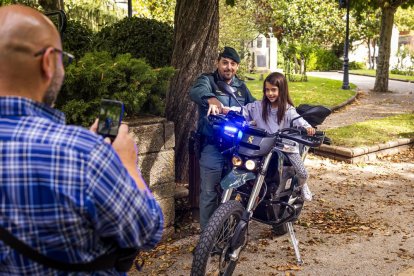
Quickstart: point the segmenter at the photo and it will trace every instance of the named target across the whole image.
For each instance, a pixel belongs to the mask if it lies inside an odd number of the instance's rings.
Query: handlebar
[[[280,131],[279,134],[280,137],[292,140],[310,147],[318,147],[322,144],[324,140],[325,134],[323,131],[316,131],[314,136],[307,135],[307,132],[305,128],[285,128]]]
[[[316,131],[314,136],[307,135],[307,132],[305,128],[286,128],[279,131],[273,134],[267,133],[264,129],[258,128],[251,126],[247,126],[243,116],[240,115],[232,111],[231,111],[226,115],[220,114],[216,115],[210,114],[208,117],[208,121],[212,124],[214,129],[219,129],[221,125],[225,124],[229,124],[234,126],[242,130],[246,134],[261,136],[263,137],[268,136],[279,136],[280,138],[284,138],[292,140],[310,147],[319,147],[323,142],[326,134],[322,131]]]

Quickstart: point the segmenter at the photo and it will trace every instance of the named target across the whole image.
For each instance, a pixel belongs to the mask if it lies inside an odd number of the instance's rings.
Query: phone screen
[[[98,127],[97,133],[105,137],[115,138],[117,136],[119,127],[122,120],[124,111],[124,107],[123,103],[119,101],[109,100],[102,100],[101,103],[99,116]]]

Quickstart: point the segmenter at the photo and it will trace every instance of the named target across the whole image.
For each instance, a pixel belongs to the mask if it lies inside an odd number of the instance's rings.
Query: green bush
[[[366,66],[364,62],[360,62],[352,61],[353,62],[349,62],[349,69],[352,70],[357,70],[366,69]]]
[[[307,65],[307,70],[309,71],[318,70],[316,71],[321,71],[338,70],[342,68],[342,62],[332,51],[324,49],[318,49],[312,53]]]
[[[173,41],[173,28],[167,24],[151,19],[133,17],[131,18],[126,18],[110,26],[103,28],[100,32],[96,34],[94,41],[94,48],[99,51],[105,51],[110,52],[113,56],[124,53],[131,53],[134,58],[145,58],[148,63],[154,67],[160,67],[170,65],[172,53]]]
[[[86,52],[91,50],[91,45],[93,33],[87,26],[77,21],[72,20],[68,20],[66,29],[63,35],[62,39],[63,49],[68,52],[69,52],[75,56],[76,60],[81,59]]]
[[[154,69],[142,59],[135,59],[129,54],[125,54],[119,55],[114,58],[107,52],[95,52],[91,53],[87,53],[75,64],[70,65],[66,71],[66,79],[58,98],[56,106],[62,110],[66,115],[68,123],[86,126],[90,125],[96,117],[100,101],[103,98],[124,101],[126,116],[132,116],[142,113],[149,113],[159,115],[163,114],[165,98],[168,81],[174,72],[173,68],[169,67],[158,69]]]
[[[408,68],[407,70],[403,70],[396,68],[390,70],[390,73],[399,75],[408,76],[414,76],[414,68]]]
[[[159,69],[154,69],[157,73],[157,81],[151,88],[151,90],[141,110],[141,113],[146,113],[159,116],[165,116],[165,111],[166,93],[169,87],[169,81],[173,75],[174,75],[175,71],[173,67],[163,67]]]

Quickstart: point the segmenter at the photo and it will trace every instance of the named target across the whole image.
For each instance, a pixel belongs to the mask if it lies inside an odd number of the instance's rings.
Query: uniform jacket
[[[216,69],[215,73],[209,74],[203,74],[197,79],[195,83],[190,90],[189,94],[192,101],[194,101],[198,106],[199,119],[198,122],[198,131],[202,134],[206,136],[212,136],[212,128],[208,123],[206,117],[209,106],[208,102],[208,98],[215,97],[225,106],[231,107],[232,106],[239,106],[235,100],[229,95],[217,89],[213,88],[210,82],[210,78],[214,78],[215,82],[216,81],[221,79]],[[233,87],[237,89],[237,92],[235,93],[236,97],[241,104],[244,105],[251,103],[255,100],[248,89],[243,81],[236,77],[234,77],[230,84]]]

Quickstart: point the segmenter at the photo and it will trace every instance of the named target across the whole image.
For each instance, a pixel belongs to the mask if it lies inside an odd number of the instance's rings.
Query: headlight
[[[247,160],[245,163],[246,170],[247,169],[251,171],[255,169],[257,165],[255,161],[253,160]]]
[[[243,163],[243,161],[240,156],[234,155],[232,158],[232,164],[237,167],[240,167]]]
[[[223,130],[224,134],[225,134],[231,137],[234,137],[239,130],[238,129],[238,128],[231,126],[225,125],[224,128],[224,132]]]

